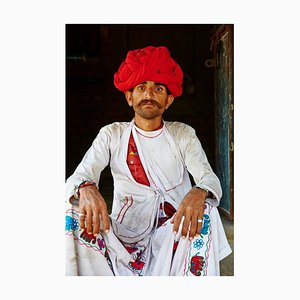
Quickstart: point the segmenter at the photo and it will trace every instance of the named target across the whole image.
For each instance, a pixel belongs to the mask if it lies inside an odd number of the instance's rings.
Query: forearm
[[[202,147],[200,142],[196,136],[193,130],[187,135],[189,138],[185,148],[184,157],[188,172],[192,175],[196,186],[206,190],[211,193],[207,195],[207,201],[214,206],[217,206],[222,196],[222,191],[219,179],[213,171],[209,163],[205,153]]]

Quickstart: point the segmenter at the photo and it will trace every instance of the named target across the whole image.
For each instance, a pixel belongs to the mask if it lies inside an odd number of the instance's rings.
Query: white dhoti
[[[190,242],[188,235],[186,239],[181,238],[181,227],[176,237],[173,232],[173,224],[168,220],[161,226],[153,231],[151,235],[138,242],[129,244],[123,243],[117,238],[112,229],[106,234],[102,232],[95,237],[89,234],[84,230],[79,230],[79,213],[78,208],[74,206],[69,208],[66,215],[66,230],[67,256],[66,275],[97,276],[181,276],[215,276],[220,275],[219,262],[225,257],[231,253],[231,249],[227,241],[225,233],[216,207],[206,204],[203,222],[203,226],[199,236],[194,238]]]

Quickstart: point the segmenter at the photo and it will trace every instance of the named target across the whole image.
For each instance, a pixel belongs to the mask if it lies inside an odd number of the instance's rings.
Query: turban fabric
[[[129,51],[125,60],[120,66],[118,72],[115,73],[114,80],[115,87],[119,90],[125,92],[146,81],[152,81],[163,84],[168,88],[171,94],[175,97],[181,96],[182,90],[182,82],[183,74],[179,65],[171,58],[169,50],[165,47],[157,47],[149,46],[145,48]]]

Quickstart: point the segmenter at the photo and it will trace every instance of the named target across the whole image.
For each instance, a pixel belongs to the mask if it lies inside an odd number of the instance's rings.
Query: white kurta
[[[218,212],[216,208],[221,198],[221,191],[220,182],[212,170],[194,130],[190,126],[177,122],[164,122],[163,128],[154,132],[145,132],[135,127],[133,121],[129,123],[114,123],[101,129],[93,144],[74,173],[67,181],[67,207],[66,225],[67,251],[66,255],[67,261],[66,271],[67,275],[219,275],[219,261],[231,253]],[[78,207],[68,202],[75,189],[83,180],[98,181],[101,172],[109,162],[114,180],[114,196],[111,216],[112,230],[107,234],[102,233],[95,237],[88,235],[86,231],[79,232]],[[188,172],[192,175],[197,186],[202,187],[212,192],[214,199],[207,199],[204,217],[204,224],[199,236],[191,241],[180,238],[180,231],[175,237],[172,231],[173,225],[168,221],[157,229],[157,223],[160,211],[158,207],[166,201],[170,203],[177,209],[182,200],[191,187]],[[138,183],[134,180],[126,162],[129,137],[132,131],[140,158],[151,186],[146,186]]]

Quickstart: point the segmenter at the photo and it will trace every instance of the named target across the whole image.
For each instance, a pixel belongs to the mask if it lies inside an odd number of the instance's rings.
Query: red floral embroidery
[[[205,263],[204,261],[204,257],[202,256],[198,256],[197,254],[192,257],[191,260],[190,272],[194,275],[197,276],[201,276],[201,272],[203,269]]]

